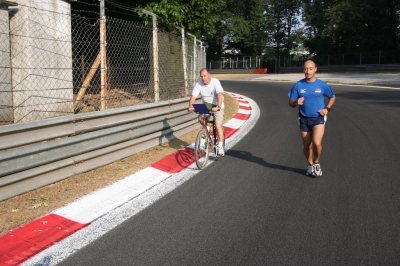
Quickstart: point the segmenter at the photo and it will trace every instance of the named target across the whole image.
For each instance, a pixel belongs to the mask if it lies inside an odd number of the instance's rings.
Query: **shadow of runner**
[[[227,150],[225,156],[229,156],[248,161],[254,163],[256,163],[262,166],[273,169],[288,171],[294,172],[306,176],[304,177],[308,177],[305,174],[306,169],[295,168],[276,164],[270,163],[269,163],[263,159],[264,158],[254,156],[249,152],[245,151],[231,150]]]

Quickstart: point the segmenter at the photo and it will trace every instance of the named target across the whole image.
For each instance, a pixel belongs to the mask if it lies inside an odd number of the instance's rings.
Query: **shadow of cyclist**
[[[158,139],[159,146],[168,147],[170,147],[174,149],[179,149],[184,148],[190,145],[190,143],[188,143],[179,139],[179,138],[174,135],[174,131],[171,127],[166,118],[161,122],[163,123],[162,130],[160,133],[160,137]]]
[[[225,156],[229,156],[248,161],[254,163],[256,163],[262,166],[273,169],[288,171],[294,172],[305,176],[305,170],[303,169],[290,167],[271,163],[269,163],[262,158],[260,157],[254,156],[249,152],[245,151],[233,150],[229,150],[228,149]]]

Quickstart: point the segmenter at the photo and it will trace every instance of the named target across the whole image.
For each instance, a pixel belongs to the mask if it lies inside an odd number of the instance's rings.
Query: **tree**
[[[267,36],[264,29],[264,15],[263,15],[265,8],[263,0],[243,0],[237,1],[230,0],[227,4],[227,12],[223,13],[226,15],[223,18],[227,25],[227,43],[226,49],[234,49],[240,51],[240,54],[248,56],[261,53],[265,46],[266,41],[265,40]]]
[[[399,0],[339,0],[333,1],[311,0],[306,0],[304,6],[304,20],[307,28],[308,40],[305,44],[310,50],[320,54],[341,53],[352,52],[385,50],[389,50],[398,48],[399,9],[400,5]]]
[[[273,41],[272,44],[275,49],[275,54],[277,57],[281,55],[289,55],[291,49],[297,45],[295,42],[297,35],[296,30],[299,25],[299,17],[301,10],[302,0],[267,0],[266,15],[273,21],[274,25],[274,29],[271,36]]]
[[[178,0],[159,0],[157,1],[153,1],[147,4],[144,8],[145,9],[156,14],[158,21],[166,27],[171,29],[175,26],[183,27],[185,29],[198,37],[200,37],[206,34],[211,35],[216,34],[215,24],[220,21],[219,11],[225,6],[225,0],[194,0],[190,1]]]
[[[304,46],[308,49],[311,54],[327,55],[331,54],[334,49],[332,43],[331,39],[323,34],[324,29],[328,22],[327,16],[325,14],[326,11],[334,1],[314,0],[303,0],[303,15],[302,17],[305,25],[304,30],[304,38],[305,36]]]

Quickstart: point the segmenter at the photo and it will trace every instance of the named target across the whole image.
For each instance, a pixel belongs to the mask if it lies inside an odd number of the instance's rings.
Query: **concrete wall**
[[[14,122],[12,104],[13,106],[11,69],[10,50],[9,25],[8,5],[0,5],[0,32],[4,34],[2,34],[0,40],[0,66],[1,70],[0,73],[0,123],[6,124]]]
[[[60,0],[43,0],[39,1],[15,0],[19,5],[15,7],[10,7],[11,59],[13,73],[12,77],[13,91],[14,123],[36,120],[65,115],[73,113],[73,87],[72,64],[71,25],[70,4]]]

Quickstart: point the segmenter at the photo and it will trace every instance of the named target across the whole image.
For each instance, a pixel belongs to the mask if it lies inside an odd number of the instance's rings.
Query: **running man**
[[[201,80],[198,81],[194,87],[191,97],[189,101],[189,112],[193,112],[195,109],[193,105],[199,95],[201,96],[203,101],[206,105],[210,111],[214,112],[215,122],[217,132],[218,146],[218,156],[224,156],[223,142],[224,138],[222,125],[224,116],[224,108],[223,95],[224,91],[219,80],[215,78],[211,77],[211,74],[207,68],[203,68],[200,72],[200,76]],[[203,116],[199,115],[199,122],[203,125],[208,122],[203,120]]]
[[[303,71],[305,78],[295,83],[288,94],[289,100],[289,104],[292,108],[299,106],[299,118],[300,132],[303,143],[303,152],[309,164],[305,175],[322,176],[322,170],[320,164],[320,159],[322,151],[322,142],[325,130],[325,126],[327,119],[327,115],[334,104],[336,99],[335,95],[332,89],[328,84],[321,80],[316,78],[317,66],[312,60],[307,60],[303,66]],[[326,105],[324,100],[325,96],[329,99]]]

